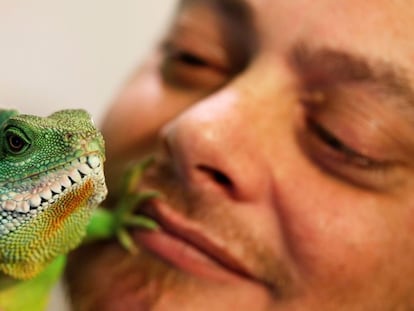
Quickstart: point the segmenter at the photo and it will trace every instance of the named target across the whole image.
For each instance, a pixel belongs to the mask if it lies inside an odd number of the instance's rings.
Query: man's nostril
[[[221,172],[215,169],[205,165],[198,165],[197,168],[201,171],[202,171],[211,177],[214,181],[223,186],[229,190],[233,190],[233,182],[230,180],[231,179]]]

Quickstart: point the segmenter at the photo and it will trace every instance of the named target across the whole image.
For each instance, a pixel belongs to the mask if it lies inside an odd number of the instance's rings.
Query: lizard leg
[[[95,213],[89,226],[87,235],[89,240],[104,239],[116,236],[121,245],[132,254],[138,253],[138,249],[133,240],[128,232],[128,228],[133,227],[139,227],[150,230],[155,230],[159,227],[156,222],[149,218],[141,215],[135,215],[134,213],[137,207],[145,201],[155,198],[160,195],[156,192],[148,191],[136,194],[135,190],[141,179],[143,173],[152,162],[152,157],[129,168],[124,175],[121,181],[120,198],[114,210],[103,209],[99,208]]]
[[[143,202],[150,199],[158,197],[158,193],[154,192],[145,192],[138,194],[131,194],[124,196],[125,200],[120,201],[121,207],[116,210],[118,223],[116,234],[121,245],[126,249],[133,254],[137,253],[138,250],[130,235],[127,230],[127,228],[132,227],[140,227],[144,229],[152,230],[156,230],[158,227],[157,223],[151,219],[147,217],[133,214],[137,206]]]

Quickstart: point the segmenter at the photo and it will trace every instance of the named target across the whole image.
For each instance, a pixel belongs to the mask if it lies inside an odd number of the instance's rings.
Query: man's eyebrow
[[[345,51],[328,48],[322,48],[312,49],[302,44],[298,44],[293,49],[290,55],[290,60],[294,67],[304,75],[304,78],[310,85],[344,83],[368,83],[378,87],[378,90],[385,94],[398,98],[404,103],[403,106],[411,105],[410,110],[414,109],[414,91],[404,69],[396,65],[380,60],[369,60],[361,56]],[[399,107],[404,109],[407,107]]]
[[[251,8],[248,3],[244,0],[182,0],[180,5],[189,5],[193,4],[202,3],[210,5],[224,14],[228,16],[237,20],[243,21],[247,19],[250,19],[251,15]]]

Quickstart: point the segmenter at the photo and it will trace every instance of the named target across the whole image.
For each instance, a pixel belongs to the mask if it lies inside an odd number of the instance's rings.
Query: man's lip
[[[164,243],[168,240],[178,240],[183,244],[192,249],[196,253],[200,253],[209,260],[197,260],[207,265],[207,261],[214,262],[216,266],[221,268],[231,274],[257,282],[261,282],[258,278],[243,265],[242,260],[238,259],[227,250],[224,242],[214,241],[209,237],[197,223],[192,222],[174,211],[167,205],[163,202],[155,199],[147,202],[138,208],[139,212],[155,220],[160,226],[160,232],[144,232],[138,239],[143,245],[148,244],[148,239],[152,234],[151,243]],[[162,256],[168,256],[162,251],[156,250]],[[150,247],[153,252],[155,247]],[[175,247],[171,244],[171,248]],[[183,257],[181,259],[185,261]]]

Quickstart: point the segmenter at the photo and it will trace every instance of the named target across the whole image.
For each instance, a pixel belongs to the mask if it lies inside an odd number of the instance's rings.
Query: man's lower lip
[[[168,263],[181,270],[199,277],[220,281],[225,281],[240,280],[241,276],[227,269],[194,247],[182,240],[173,236],[168,233],[161,230],[153,231],[148,231],[136,230],[133,234],[135,240],[146,249]]]

